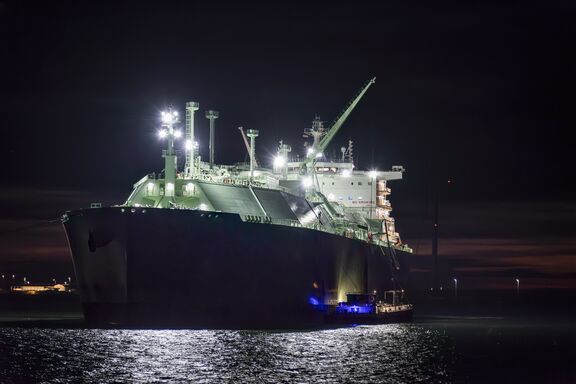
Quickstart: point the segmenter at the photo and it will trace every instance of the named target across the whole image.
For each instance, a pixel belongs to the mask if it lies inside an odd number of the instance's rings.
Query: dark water
[[[408,325],[377,326],[306,332],[209,331],[171,330],[106,330],[7,328],[0,330],[0,353],[3,357],[0,377],[9,377],[15,382],[152,382],[247,382],[260,383],[289,382],[329,383],[334,382],[449,382],[453,354],[447,338],[437,331]]]
[[[527,323],[490,318],[420,319],[412,324],[365,326],[351,328],[300,332],[159,330],[119,330],[0,327],[0,383],[57,383],[158,382],[335,383],[487,383],[491,382],[522,383],[576,383],[575,327],[570,323]]]

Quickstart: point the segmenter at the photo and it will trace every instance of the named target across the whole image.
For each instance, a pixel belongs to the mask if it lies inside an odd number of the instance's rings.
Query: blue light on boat
[[[347,305],[343,303],[340,303],[338,307],[336,309],[337,312],[341,313],[362,314],[374,313],[376,308],[372,305],[365,305],[367,306],[359,305]]]
[[[312,296],[310,297],[309,298],[309,303],[314,306],[318,306],[319,305],[319,301],[316,297]]]

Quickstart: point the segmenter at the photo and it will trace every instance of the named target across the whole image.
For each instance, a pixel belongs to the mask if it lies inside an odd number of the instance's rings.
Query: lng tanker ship
[[[208,162],[201,159],[194,136],[194,116],[199,107],[197,102],[186,102],[185,133],[181,133],[178,111],[170,110],[162,113],[159,137],[167,142],[164,170],[146,175],[135,184],[132,192],[123,204],[107,207],[95,204],[90,208],[67,212],[62,219],[67,234],[86,322],[99,325],[115,324],[143,326],[226,327],[230,328],[259,327],[265,328],[311,326],[328,321],[357,322],[353,314],[360,312],[367,322],[407,320],[411,315],[411,306],[403,302],[404,292],[397,287],[408,270],[407,256],[413,251],[401,242],[391,211],[388,182],[402,178],[403,167],[395,166],[389,171],[359,171],[354,167],[352,142],[341,148],[341,157],[328,160],[323,153],[349,115],[375,80],[371,78],[328,129],[318,117],[303,134],[311,140],[302,156],[291,158],[292,148],[281,141],[272,168],[264,168],[257,163],[255,144],[259,131],[241,129],[250,160],[250,164],[218,165],[214,163],[214,124],[219,112],[207,111],[206,116],[210,121],[210,153]],[[176,147],[183,140],[184,168],[179,170]]]

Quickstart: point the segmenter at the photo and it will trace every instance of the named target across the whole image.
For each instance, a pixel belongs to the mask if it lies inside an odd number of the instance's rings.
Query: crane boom
[[[251,156],[251,150],[250,145],[243,129],[241,126],[237,128],[240,130],[240,131],[245,145],[248,152],[249,156]],[[258,164],[255,158],[253,160],[255,168],[256,167],[258,167]]]
[[[376,78],[374,77],[367,82],[353,99],[349,103],[346,107],[336,119],[331,126],[326,134],[318,143],[316,147],[312,153],[308,154],[304,162],[306,165],[313,161],[316,154],[323,152],[342,126],[347,119],[350,114],[362,98],[370,86],[375,83]]]

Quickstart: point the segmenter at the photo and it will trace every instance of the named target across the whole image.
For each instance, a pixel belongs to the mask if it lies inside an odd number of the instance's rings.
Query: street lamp
[[[455,277],[453,280],[454,281],[455,297],[457,297],[457,293],[458,281]]]
[[[516,284],[516,288],[517,296],[519,296],[520,281],[517,277],[515,280]]]

